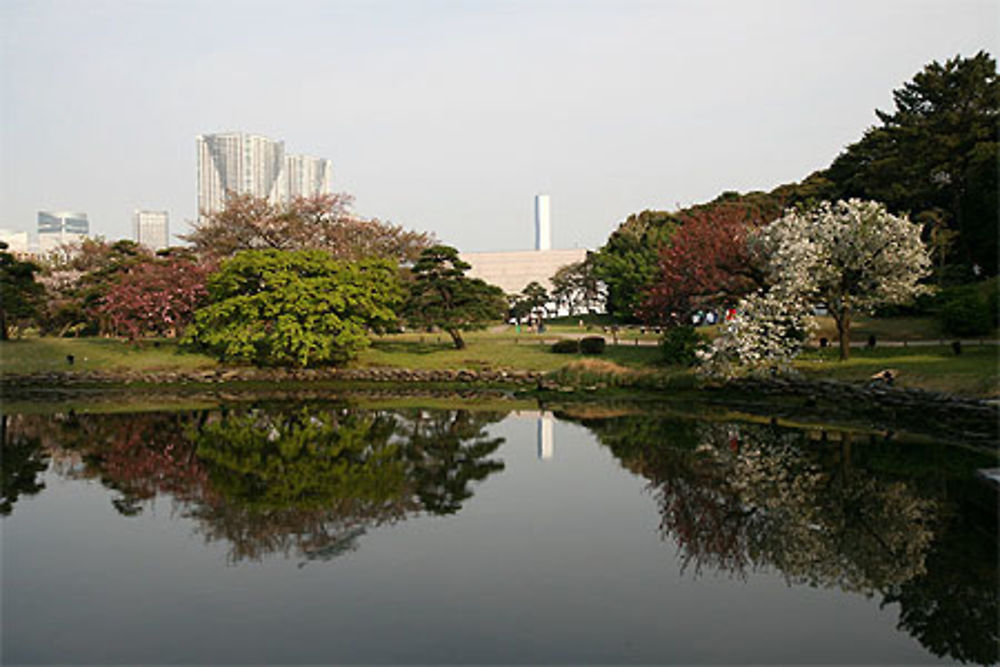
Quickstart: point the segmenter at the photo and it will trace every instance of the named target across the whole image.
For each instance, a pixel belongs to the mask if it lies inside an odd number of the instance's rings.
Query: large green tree
[[[10,253],[6,252],[7,244],[0,241],[0,340],[7,340],[11,329],[21,320],[31,317],[38,311],[44,291],[43,287],[35,281],[35,273],[39,270],[38,266],[31,262],[20,261]]]
[[[483,328],[491,322],[502,319],[507,310],[507,303],[502,290],[480,279],[465,277],[465,273],[471,266],[460,258],[457,250],[451,246],[438,245],[424,250],[412,270],[414,280],[410,287],[410,294],[405,311],[408,319],[413,325],[426,328],[437,327],[449,333],[457,350],[466,347],[461,332]]]
[[[997,273],[998,213],[998,121],[1000,117],[1000,87],[995,60],[983,51],[970,58],[955,57],[943,63],[934,61],[893,93],[894,110],[875,112],[881,124],[869,129],[861,140],[847,147],[823,175],[835,184],[835,198],[859,197],[883,201],[894,212],[908,211],[915,219],[938,218],[957,235],[951,260],[970,265],[977,264],[989,275]]]
[[[395,309],[403,297],[395,266],[388,260],[349,262],[335,260],[323,251],[303,251],[256,250],[242,252],[224,263],[208,282],[209,305],[199,310],[185,337],[187,343],[207,350],[226,360],[247,360],[259,365],[312,366],[343,363],[369,344],[368,330],[384,328],[396,320]]]
[[[629,216],[611,235],[606,243],[594,255],[594,268],[596,277],[607,286],[606,311],[618,318],[629,320],[635,319],[636,311],[643,301],[645,291],[653,282],[657,274],[659,250],[668,242],[677,227],[678,221],[674,214],[661,211],[646,211]]]

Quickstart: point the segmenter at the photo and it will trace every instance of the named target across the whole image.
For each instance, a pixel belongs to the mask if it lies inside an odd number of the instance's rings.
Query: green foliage
[[[978,263],[989,276],[997,272],[998,212],[998,118],[1000,114],[1000,87],[994,59],[982,51],[970,58],[956,57],[943,63],[932,62],[893,94],[895,109],[891,112],[875,111],[882,124],[868,130],[861,140],[849,146],[823,175],[835,184],[835,198],[860,197],[884,201],[893,212],[909,211],[918,221],[928,213],[940,217],[947,229],[957,234],[950,259],[968,266]]]
[[[938,316],[946,333],[962,336],[972,336],[988,334],[998,323],[998,279],[995,279],[978,284],[955,287],[943,290],[936,300],[939,304]]]
[[[368,330],[384,328],[396,320],[394,309],[403,298],[394,265],[386,260],[348,262],[335,260],[322,251],[298,251],[256,250],[238,253],[208,279],[209,305],[199,310],[185,338],[186,344],[209,351],[223,360],[246,360],[258,365],[298,366],[302,367],[343,363],[369,344]]]
[[[5,251],[7,244],[0,242],[0,340],[8,340],[9,330],[21,321],[34,317],[38,311],[44,294],[44,287],[35,281],[35,273],[39,271],[39,267],[31,262],[20,261],[11,254]]]
[[[606,345],[605,338],[598,336],[583,337],[579,342],[579,348],[582,353],[587,354],[592,354],[596,355],[604,352]]]
[[[552,345],[552,352],[560,354],[571,354],[578,353],[580,349],[580,342],[576,339],[564,339],[558,341]]]
[[[460,259],[456,249],[448,246],[438,245],[423,251],[412,270],[415,279],[410,286],[410,295],[404,310],[408,320],[414,326],[427,329],[439,327],[450,335],[456,348],[461,349],[466,345],[460,332],[484,328],[488,323],[502,319],[507,310],[507,303],[502,290],[479,279],[469,278],[464,275],[471,266]]]
[[[636,309],[642,302],[645,291],[657,274],[659,249],[669,241],[678,224],[676,216],[668,212],[647,210],[637,214],[630,215],[609,238],[605,245],[597,251],[593,258],[595,276],[606,285],[607,291],[606,309],[617,318],[624,320],[633,320]]]
[[[667,329],[660,342],[660,348],[664,362],[670,364],[692,366],[697,360],[696,353],[707,346],[708,339],[699,333],[692,326],[680,326]]]
[[[521,292],[521,302],[527,306],[529,314],[532,313],[546,312],[550,297],[545,287],[536,281],[531,281]]]

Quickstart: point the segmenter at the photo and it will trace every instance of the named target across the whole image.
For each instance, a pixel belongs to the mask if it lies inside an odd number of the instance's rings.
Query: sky
[[[615,1],[447,1],[3,0],[0,4],[0,228],[35,232],[37,210],[86,211],[94,234],[129,239],[133,209],[168,209],[172,234],[184,233],[197,213],[195,135],[240,130],[284,140],[286,152],[328,157],[334,164],[334,190],[355,196],[354,212],[426,232],[467,252],[532,248],[534,194],[551,196],[553,248],[598,247],[627,215],[647,208],[669,210],[712,199],[723,191],[768,190],[823,168],[876,121],[875,109],[892,109],[892,93],[930,62],[985,50],[996,58],[1000,34],[1000,2],[975,0]]]

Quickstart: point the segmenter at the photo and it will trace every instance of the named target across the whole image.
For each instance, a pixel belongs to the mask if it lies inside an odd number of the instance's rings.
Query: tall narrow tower
[[[535,195],[535,250],[551,250],[551,245],[550,195],[542,194]]]

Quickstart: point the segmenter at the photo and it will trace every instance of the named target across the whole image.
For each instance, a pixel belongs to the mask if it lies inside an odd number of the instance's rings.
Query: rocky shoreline
[[[997,402],[924,390],[890,386],[884,382],[850,383],[837,381],[779,377],[738,379],[723,385],[697,390],[708,399],[751,412],[791,416],[806,414],[822,417],[863,417],[887,426],[907,430],[915,428],[955,440],[996,448],[1000,439],[1000,413]],[[508,388],[507,392],[536,393],[541,397],[554,394],[567,398],[575,394],[586,394],[588,400],[598,400],[606,385],[579,387],[557,382],[543,372],[522,370],[432,370],[389,368],[266,369],[246,367],[196,371],[124,372],[50,372],[0,376],[0,394],[9,399],[45,400],[47,394],[62,395],[76,391],[99,392],[123,388],[145,387],[154,391],[173,387],[331,382],[391,384],[420,386],[435,385]],[[662,390],[626,386],[616,387],[619,392],[642,392],[645,398],[655,399],[669,394]]]
[[[233,382],[311,382],[320,381],[381,382],[537,384],[543,377],[544,373],[533,371],[472,370],[431,370],[388,368],[367,368],[349,369],[335,368],[313,369],[252,368],[248,367],[195,371],[133,371],[117,372],[95,371],[73,372],[49,372],[0,376],[0,389],[16,390],[22,387],[58,387],[147,384],[152,385],[193,384],[211,384]]]
[[[1000,406],[994,401],[911,388],[895,387],[882,382],[854,383],[796,378],[746,378],[732,381],[718,389],[726,391],[725,403],[753,411],[753,406],[776,406],[769,411],[797,415],[807,414],[822,415],[827,418],[848,417],[863,417],[888,429],[926,432],[944,439],[992,449],[1000,448]]]

